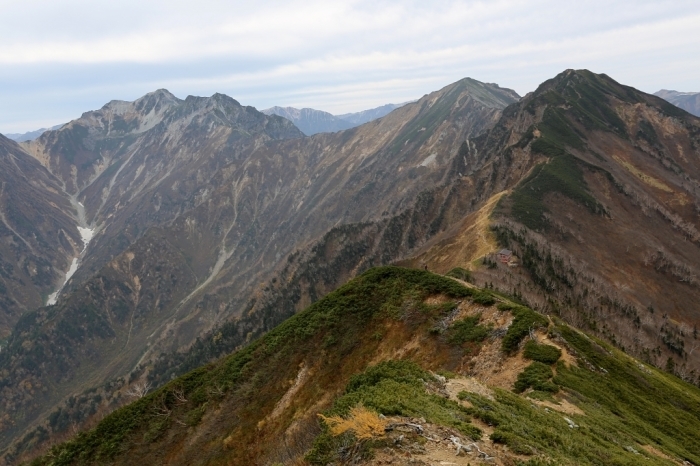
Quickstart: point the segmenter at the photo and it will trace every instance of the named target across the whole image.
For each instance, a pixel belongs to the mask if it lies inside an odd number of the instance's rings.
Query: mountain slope
[[[682,92],[666,90],[661,90],[653,94],[666,100],[679,107],[696,116],[700,116],[700,92]]]
[[[700,450],[694,439],[700,423],[700,391],[558,321],[552,321],[526,308],[507,302],[499,303],[489,294],[427,272],[394,268],[372,269],[299,314],[244,349],[214,364],[197,369],[107,417],[93,430],[57,447],[33,464],[131,464],[135,461],[162,464],[322,464],[351,461],[356,464],[411,464],[447,460],[457,465],[488,458],[491,464],[548,464],[637,464],[641,458],[659,465],[700,461]],[[332,429],[341,415],[350,430]],[[447,380],[434,371],[447,371]],[[374,427],[366,431],[361,420]],[[456,445],[465,446],[461,457]]]
[[[292,121],[305,135],[310,136],[318,133],[331,132],[336,132],[358,126],[351,123],[326,112],[309,108],[298,109],[291,107],[281,107],[275,106],[268,109],[262,110],[261,112],[268,115],[277,115]]]
[[[700,157],[700,120],[660,99],[621,85],[608,77],[583,70],[569,70],[544,84],[517,104],[508,108],[492,132],[473,142],[481,157],[506,166],[535,165],[526,177],[509,181],[510,190],[501,198],[490,222],[494,248],[506,247],[514,251],[522,266],[513,268],[487,257],[477,264],[466,263],[461,251],[472,236],[459,232],[428,246],[412,263],[424,262],[440,272],[455,266],[475,268],[475,279],[520,296],[541,310],[561,316],[569,322],[603,337],[658,367],[667,368],[695,383],[700,370],[695,325],[699,318],[694,304],[700,297],[698,281],[700,210],[700,174],[697,161]]]
[[[333,289],[344,280],[372,266],[395,261],[444,273],[456,266],[471,270],[459,274],[523,299],[538,309],[580,327],[653,364],[697,384],[698,364],[696,323],[698,198],[699,120],[662,100],[584,70],[567,70],[516,103],[512,92],[466,79],[399,109],[380,120],[344,132],[254,144],[234,158],[211,157],[212,171],[200,168],[172,181],[191,180],[181,202],[164,203],[180,185],[168,182],[150,201],[132,204],[127,218],[142,219],[139,227],[113,241],[114,263],[102,258],[102,268],[85,269],[82,283],[97,272],[92,302],[125,302],[122,313],[136,317],[120,338],[131,345],[125,358],[140,362],[128,377],[104,392],[116,397],[148,382],[155,386],[243,345]],[[148,262],[149,242],[157,230],[160,243],[171,245],[176,254],[158,272],[187,284],[164,289],[141,285]],[[41,381],[18,337],[15,341],[10,380],[29,373]],[[77,377],[52,386],[58,399],[77,386],[88,388],[84,379]],[[499,263],[493,253],[504,246],[514,250],[519,268]],[[84,420],[85,405],[63,404],[55,419],[69,413],[71,419]],[[69,312],[53,314],[49,326],[72,322],[74,317]],[[56,350],[57,361],[71,361],[70,378],[82,362]],[[101,364],[98,380],[119,374],[110,364]],[[504,434],[499,438],[516,450],[525,440]],[[107,354],[108,334],[89,351]],[[165,302],[159,318],[149,319],[153,303]],[[171,205],[156,225],[149,223],[163,205]],[[24,405],[32,394],[14,394],[13,404]],[[196,190],[197,180],[211,180],[212,189]],[[128,202],[129,190],[121,187],[113,192]],[[675,449],[673,456],[691,458],[695,453]],[[136,274],[130,266],[135,257],[142,261]],[[578,380],[577,384],[600,385],[600,380]],[[175,275],[187,263],[188,278]],[[111,307],[95,315],[117,316]],[[106,276],[112,277],[109,287],[100,288]],[[199,153],[192,138],[190,154]],[[30,328],[45,326],[44,321],[35,321]],[[585,354],[585,345],[570,343]]]
[[[226,322],[244,319],[247,327],[237,327],[235,345],[244,344],[252,335],[260,333],[373,263],[385,263],[406,254],[452,221],[452,215],[473,208],[472,198],[450,190],[448,180],[460,175],[454,166],[462,140],[487,130],[499,116],[502,108],[518,97],[511,91],[465,79],[358,129],[306,138],[286,119],[266,116],[227,97],[176,99],[162,90],[131,103],[112,103],[24,146],[63,180],[70,195],[85,205],[85,223],[97,230],[77,270],[55,307],[27,316],[0,357],[0,367],[9,375],[3,379],[2,404],[13,417],[3,423],[2,441],[5,445],[32,423],[41,422],[52,410],[77,409],[69,395],[100,386],[99,409],[112,410],[116,387],[138,384],[151,373],[153,362],[162,354],[187,348],[205,333]],[[358,248],[338,249],[326,240],[346,233],[371,248],[363,256]],[[84,421],[94,409],[80,404],[75,423]],[[412,226],[411,212],[433,221]],[[40,389],[12,390],[21,379]],[[414,229],[408,237],[395,237],[397,227]],[[286,288],[280,280],[286,273],[296,276]],[[314,282],[317,269],[325,268],[325,280]],[[36,344],[22,346],[29,334]]]
[[[77,227],[76,214],[68,199],[62,196],[59,182],[35,160],[27,154],[14,142],[0,135],[0,340],[4,340],[22,314],[45,304],[47,296],[53,291],[56,283],[61,281],[73,258],[77,256],[82,248],[82,242]]]

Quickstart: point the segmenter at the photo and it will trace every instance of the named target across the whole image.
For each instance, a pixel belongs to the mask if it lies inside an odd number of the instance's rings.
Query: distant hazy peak
[[[56,130],[60,128],[66,124],[63,123],[49,128],[42,128],[24,133],[9,133],[4,135],[9,139],[19,142],[31,141],[41,136],[44,132],[52,130]]]
[[[269,115],[273,114],[294,120],[305,117],[325,118],[332,119],[337,117],[327,112],[310,108],[305,108],[299,109],[292,107],[283,107],[275,106],[268,109],[262,110],[261,112]]]
[[[692,96],[700,94],[700,92],[678,92],[680,91],[662,89],[653,94],[655,95],[664,98],[668,97],[679,96]]]
[[[494,83],[485,83],[468,77],[460,80],[447,87],[459,88],[468,91],[473,98],[488,107],[495,108],[504,108],[509,105],[520,100],[521,96],[517,94],[514,90],[507,88],[503,88]]]
[[[382,117],[394,110],[411,102],[405,102],[398,104],[386,104],[378,107],[357,112],[338,115],[336,117],[350,122],[356,125],[360,125]]]
[[[293,107],[283,107],[276,106],[260,111],[267,115],[277,115],[292,121],[302,132],[308,136],[319,133],[326,132],[335,132],[351,128],[355,126],[351,123],[324,111],[307,108],[298,109]]]
[[[165,89],[159,89],[155,91],[150,92],[139,98],[133,101],[113,100],[104,105],[100,110],[101,111],[117,115],[122,115],[131,112],[135,112],[146,115],[155,109],[157,113],[161,113],[163,109],[182,103],[182,101]],[[92,112],[86,112],[84,115],[94,113]]]
[[[664,99],[682,109],[696,116],[700,116],[700,92],[681,92],[673,90],[665,90],[663,89],[653,94]]]

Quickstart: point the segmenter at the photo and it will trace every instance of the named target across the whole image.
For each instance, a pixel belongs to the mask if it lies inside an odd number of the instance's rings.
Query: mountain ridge
[[[591,464],[607,461],[632,463],[644,458],[660,465],[700,459],[692,427],[700,424],[697,408],[700,390],[634,360],[623,353],[560,322],[552,321],[511,301],[424,271],[385,267],[367,271],[237,353],[189,373],[108,416],[95,429],[56,447],[33,464],[94,464],[105,461],[125,465],[134,460],[180,464],[240,464],[293,463],[316,464],[350,460],[360,465],[388,461],[401,464],[448,459],[459,465],[482,458],[499,465],[528,461]],[[361,429],[360,418],[377,426],[370,434]],[[341,422],[350,423],[349,431],[333,428]],[[658,417],[660,410],[674,415]]]
[[[692,301],[698,290],[694,282],[697,227],[697,169],[690,159],[698,156],[700,120],[663,100],[622,85],[604,75],[596,75],[584,70],[568,70],[543,84],[517,104],[508,108],[492,131],[473,143],[482,157],[510,165],[533,161],[533,171],[514,185],[496,204],[490,228],[494,243],[513,250],[522,261],[522,271],[515,273],[497,267],[475,268],[475,276],[487,283],[500,283],[509,293],[520,294],[532,305],[565,318],[580,327],[610,341],[658,367],[678,364],[689,381],[698,373],[697,360],[691,362],[694,342]],[[467,227],[461,233],[426,247],[424,252],[404,264],[415,266],[422,262],[443,273],[458,263],[468,249],[462,242],[474,238]],[[660,289],[673,290],[671,299]],[[632,231],[629,225],[645,225]]]
[[[91,389],[81,374],[94,369],[91,380],[126,376],[131,385],[137,380],[122,372],[131,363],[134,375],[142,372],[160,354],[188,346],[204,331],[225,320],[252,313],[261,317],[250,331],[266,329],[289,311],[287,306],[264,318],[268,302],[259,282],[271,279],[295,250],[312,246],[339,222],[381,222],[381,227],[365,231],[374,242],[388,225],[381,216],[394,216],[413,205],[412,196],[449,174],[457,143],[472,132],[483,132],[501,112],[499,106],[486,106],[470,96],[473,82],[453,84],[401,109],[394,115],[345,132],[304,138],[291,122],[278,116],[267,117],[224,96],[166,101],[160,113],[149,107],[143,111],[157,116],[160,121],[141,133],[144,117],[131,106],[116,102],[26,146],[64,180],[69,192],[85,205],[86,221],[97,230],[78,269],[55,306],[26,317],[21,328],[36,335],[32,352],[20,346],[24,340],[18,332],[0,356],[0,364],[12,374],[7,381],[26,372],[43,392],[11,392],[9,384],[4,387],[4,405],[31,415],[15,424],[4,424],[4,442],[18,429],[77,389]],[[46,361],[52,361],[62,370],[37,380]],[[394,179],[376,178],[382,165],[400,175]],[[401,252],[380,244],[379,254],[386,260]],[[349,211],[346,199],[352,197],[366,207],[360,211]],[[495,88],[492,103],[510,99],[510,94]],[[308,298],[303,290],[292,308],[302,307]],[[156,278],[147,264],[159,264]],[[93,363],[82,360],[85,354],[92,354]],[[417,235],[433,234],[418,227]],[[72,155],[75,170],[65,161]],[[275,141],[275,135],[295,137]],[[76,318],[86,325],[75,327]]]
[[[227,109],[239,108],[224,97],[186,100],[172,116],[173,124],[196,114],[200,125],[178,126],[180,154],[198,169],[179,173],[144,203],[151,211],[140,211],[132,201],[133,180],[156,169],[142,166],[139,150],[151,157],[161,141],[169,141],[166,129],[150,128],[157,136],[144,143],[105,181],[95,182],[95,194],[115,181],[106,215],[92,194],[87,210],[92,217],[130,219],[124,235],[112,235],[114,256],[86,262],[55,311],[24,323],[33,330],[71,324],[89,302],[109,304],[87,315],[124,322],[110,330],[129,344],[129,357],[144,362],[109,390],[99,392],[118,405],[128,391],[148,382],[154,386],[239,348],[369,267],[394,262],[444,273],[461,266],[463,276],[527,302],[536,309],[572,323],[657,366],[697,384],[691,302],[696,295],[697,169],[693,163],[700,147],[698,119],[664,101],[585,70],[566,70],[520,100],[509,91],[466,78],[358,128],[310,137],[248,141],[242,129],[220,136],[218,122],[227,121]],[[83,420],[93,399],[61,406],[55,414]],[[517,268],[498,262],[492,253],[503,247],[511,249],[520,260]],[[11,345],[16,373],[29,358],[16,337]],[[212,147],[236,134],[245,144],[203,153],[201,146]],[[147,282],[149,263],[162,258],[159,273],[168,283]],[[41,360],[57,359],[71,372],[76,361],[55,352]],[[161,311],[177,318],[164,325],[156,320]],[[212,191],[197,183],[198,178],[220,188]],[[76,294],[87,283],[90,300]],[[76,341],[78,352],[97,349]],[[170,252],[149,253],[157,245],[170,248]],[[13,402],[23,403],[23,393],[13,393]],[[95,402],[96,409],[108,410],[106,402]],[[89,165],[80,179],[91,180]],[[173,195],[189,184],[181,198]]]

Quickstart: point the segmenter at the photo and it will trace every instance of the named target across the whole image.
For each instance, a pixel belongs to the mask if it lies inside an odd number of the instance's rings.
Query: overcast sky
[[[54,0],[0,0],[0,133],[23,132],[68,121],[113,99],[133,100],[155,89],[166,88],[179,97],[225,93],[244,104],[263,109],[274,105],[316,108],[338,114],[412,100],[467,76],[513,89],[522,95],[567,68],[586,68],[650,93],[663,88],[684,91],[700,91],[700,1],[617,0],[449,1],[264,1]]]

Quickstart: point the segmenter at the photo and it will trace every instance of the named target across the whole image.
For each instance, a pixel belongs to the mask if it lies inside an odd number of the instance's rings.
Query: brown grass
[[[361,405],[352,408],[347,418],[333,416],[327,417],[322,414],[317,414],[329,427],[333,436],[338,436],[348,432],[352,432],[358,440],[377,438],[384,436],[387,424],[386,420],[381,419],[377,414]]]
[[[494,236],[490,229],[490,217],[498,202],[508,191],[503,191],[491,197],[479,210],[468,215],[457,227],[438,236],[435,240],[428,242],[419,254],[413,258],[403,262],[400,264],[410,267],[422,267],[425,263],[431,271],[443,274],[455,267],[473,268],[470,263],[498,249],[498,245]]]

